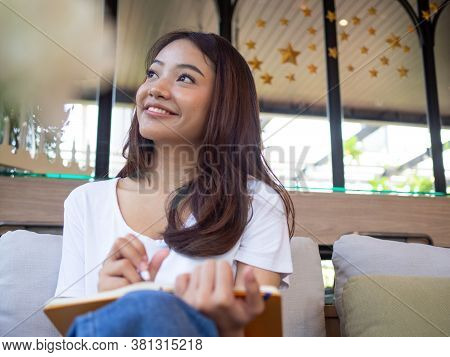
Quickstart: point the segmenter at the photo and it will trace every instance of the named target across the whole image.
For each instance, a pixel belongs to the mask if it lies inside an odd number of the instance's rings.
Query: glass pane
[[[118,12],[116,78],[116,102],[114,106],[112,116],[109,177],[115,177],[126,162],[121,153],[125,142],[134,112],[136,91],[145,78],[145,62],[147,51],[160,36],[168,32],[180,29],[218,33],[218,17],[214,0],[172,0],[166,1],[153,0],[149,1],[120,1]]]
[[[98,73],[102,73],[110,66],[109,55],[102,50],[110,48],[111,30],[103,26],[103,1],[80,2],[73,0],[63,0],[56,2],[49,0],[44,0],[37,2],[9,2],[8,6],[0,7],[1,38],[0,61],[2,68],[0,75],[0,135],[1,139],[0,160],[0,173],[6,174],[80,178],[85,179],[91,176],[95,162],[95,143],[89,137],[96,132],[95,100],[89,103],[78,102],[86,91],[95,91],[98,83]],[[86,168],[87,147],[89,143],[93,159]]]
[[[344,159],[346,188],[360,190],[375,190],[409,192],[427,192],[434,191],[434,179],[429,152],[430,144],[429,132],[426,125],[426,102],[421,47],[409,17],[401,5],[397,2],[387,0],[356,2],[348,0],[336,0],[336,5],[341,93],[344,114],[343,131]]]
[[[446,173],[447,189],[447,193],[450,193],[450,70],[449,66],[450,60],[450,44],[448,40],[448,33],[450,33],[450,8],[448,5],[442,12],[438,20],[435,35],[435,48],[436,70],[440,110],[442,121],[441,139],[443,144],[443,156],[444,166]],[[436,4],[440,7],[443,1],[437,1]]]
[[[235,11],[233,22],[234,44],[248,62],[253,73],[260,103],[265,157],[274,172],[286,187],[332,188],[332,181],[330,157],[330,142],[329,125],[326,115],[326,72],[324,59],[323,34],[323,16],[322,1],[281,1],[240,0]]]

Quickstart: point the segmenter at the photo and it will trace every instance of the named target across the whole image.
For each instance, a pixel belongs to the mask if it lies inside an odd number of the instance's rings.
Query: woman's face
[[[207,57],[189,40],[181,39],[170,43],[160,51],[148,70],[146,80],[139,88],[136,95],[137,111],[140,133],[145,138],[164,143],[185,143],[197,145],[201,142],[201,134],[205,125],[212,95],[215,73],[213,65]]]

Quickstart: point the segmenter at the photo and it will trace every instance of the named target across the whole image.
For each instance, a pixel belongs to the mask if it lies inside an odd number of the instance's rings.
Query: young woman
[[[252,74],[245,60],[229,42],[217,35],[192,32],[172,32],[160,38],[149,51],[146,62],[146,78],[136,93],[136,107],[124,152],[127,162],[115,179],[88,183],[77,188],[66,198],[62,258],[56,296],[83,296],[128,285],[145,279],[176,286],[176,300],[192,308],[189,316],[198,313],[213,321],[220,335],[241,335],[244,326],[262,311],[264,306],[258,294],[260,284],[288,287],[288,276],[292,271],[289,241],[294,229],[294,209],[289,195],[267,165],[263,157],[257,96]],[[247,299],[235,299],[232,293],[233,286],[246,287]],[[136,311],[144,320],[147,313]]]

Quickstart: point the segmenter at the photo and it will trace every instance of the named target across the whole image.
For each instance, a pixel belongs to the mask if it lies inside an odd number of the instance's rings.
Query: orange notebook
[[[62,335],[66,335],[71,324],[77,316],[97,309],[109,303],[114,301],[129,292],[141,290],[162,290],[170,293],[173,292],[173,288],[168,286],[162,286],[149,282],[140,282],[125,287],[109,291],[98,293],[91,296],[79,298],[55,298],[44,307],[44,312]],[[265,300],[265,309],[263,313],[245,327],[245,336],[254,337],[282,337],[281,293],[277,288],[270,286],[260,286],[261,295]],[[234,295],[240,297],[245,297],[245,290],[234,289]]]

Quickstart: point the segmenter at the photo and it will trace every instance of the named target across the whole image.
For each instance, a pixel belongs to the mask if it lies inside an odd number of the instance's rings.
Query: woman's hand
[[[259,291],[259,285],[251,267],[246,267],[244,273],[244,284],[246,292],[246,298],[241,298],[235,297],[233,291],[234,283],[232,269],[228,262],[224,261],[207,260],[205,263],[196,267],[192,274],[182,274],[177,277],[175,287],[175,294],[189,304],[215,321],[221,336],[244,336],[244,326],[264,311],[265,305]]]
[[[108,254],[108,258],[104,262],[102,268],[99,273],[98,290],[99,292],[123,287],[133,283],[143,281],[139,273],[143,271],[148,271],[150,276],[150,280],[153,281],[163,261],[169,255],[169,249],[162,249],[154,254],[150,263],[146,254],[145,248],[141,241],[131,234],[129,234],[125,237],[120,237],[115,241],[111,250]]]

